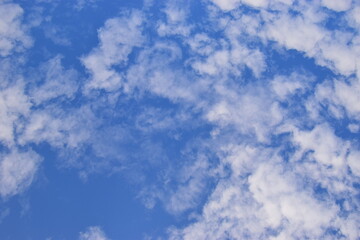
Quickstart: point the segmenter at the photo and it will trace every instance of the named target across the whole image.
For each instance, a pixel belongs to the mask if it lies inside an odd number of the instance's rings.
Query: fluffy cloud
[[[250,190],[253,194],[255,200],[261,204],[265,214],[263,218],[271,228],[278,229],[276,228],[283,227],[277,236],[273,236],[272,239],[290,238],[294,237],[309,236],[313,238],[319,238],[323,235],[333,219],[336,215],[337,209],[335,205],[326,204],[317,201],[305,191],[299,190],[295,179],[276,166],[266,165],[261,165],[249,179],[250,185]]]
[[[24,152],[16,150],[12,150],[9,154],[1,154],[0,165],[0,195],[3,197],[9,197],[14,195],[20,193],[30,186],[37,171],[39,165],[41,161],[41,157],[37,154],[31,150]]]
[[[205,117],[211,122],[215,123],[220,126],[224,127],[229,125],[233,125],[239,131],[244,134],[255,135],[257,140],[267,142],[269,131],[283,120],[283,116],[282,110],[276,101],[269,101],[272,99],[272,95],[262,87],[253,87],[251,88],[244,88],[238,91],[227,89],[219,89],[221,95],[221,101],[210,107]]]
[[[123,77],[113,68],[125,66],[129,55],[134,47],[137,47],[141,46],[144,40],[141,30],[143,21],[143,17],[139,11],[134,11],[132,12],[124,12],[123,16],[107,20],[104,27],[99,30],[98,32],[100,43],[98,47],[92,50],[90,54],[81,58],[84,65],[89,71],[91,75],[91,78],[86,88],[87,90],[96,89],[104,89],[110,91],[118,90],[122,85]]]
[[[27,35],[26,31],[26,27],[23,25],[22,21],[23,9],[17,4],[2,2],[0,5],[0,56],[4,57],[10,55],[14,51],[16,52],[21,51],[31,46],[32,42],[31,38]]]
[[[358,39],[353,33],[344,30],[340,31],[332,31],[324,26],[324,22],[326,22],[330,17],[323,13],[319,14],[319,6],[317,3],[311,4],[302,3],[292,9],[299,14],[290,14],[287,8],[280,8],[275,13],[271,11],[265,11],[260,13],[258,17],[262,18],[264,22],[264,28],[252,33],[252,35],[259,36],[264,40],[269,40],[274,41],[288,49],[294,49],[301,52],[304,52],[307,56],[315,58],[318,64],[324,66],[331,68],[335,71],[345,75],[350,75],[356,71],[356,65],[359,60]],[[339,3],[340,4],[351,5],[351,1],[324,1],[333,4]],[[349,16],[351,20],[351,13]]]
[[[269,23],[266,32],[267,38],[272,39],[289,49],[294,49],[308,53],[310,55],[314,55],[315,48],[319,41],[323,39],[326,35],[326,31],[321,28],[307,19],[300,16],[294,17],[287,14],[280,14],[280,16],[274,16],[277,18],[273,22]]]
[[[148,208],[153,208],[156,200],[160,200],[167,211],[173,215],[191,214],[192,219],[180,228],[169,228],[169,239],[330,239],[335,236],[339,238],[357,239],[359,221],[357,191],[354,187],[359,181],[359,150],[353,138],[359,131],[360,109],[359,61],[360,45],[358,33],[349,29],[358,27],[357,9],[352,1],[316,1],[312,2],[228,0],[224,1],[212,0],[215,5],[207,5],[202,24],[190,23],[191,7],[180,5],[180,1],[170,1],[161,6],[159,13],[162,17],[156,21],[145,21],[151,15],[145,10],[122,11],[119,16],[108,19],[98,31],[98,45],[80,59],[89,77],[83,82],[79,72],[63,67],[59,55],[42,64],[36,76],[28,83],[20,77],[0,82],[0,141],[7,152],[0,161],[0,194],[5,198],[20,193],[31,184],[41,159],[34,151],[24,152],[16,149],[46,142],[63,154],[76,155],[74,166],[81,169],[80,175],[85,179],[88,175],[105,169],[111,172],[136,172],[137,183],[146,184],[139,195]],[[10,16],[0,24],[0,54],[5,57],[30,45],[21,23],[22,8],[13,4],[1,4],[0,9]],[[100,227],[90,227],[79,235],[81,240],[96,240],[107,239]],[[342,17],[339,25],[350,25],[336,30],[329,28],[334,16]],[[147,168],[155,172],[152,181],[142,171]],[[165,144],[180,146],[170,154]],[[7,80],[9,74],[1,70],[0,77]],[[189,136],[181,136],[183,128],[190,132]],[[344,134],[335,128],[345,125]],[[205,131],[205,138],[198,137]]]
[[[335,117],[340,118],[344,118],[344,109],[347,116],[359,120],[360,118],[360,109],[357,103],[360,99],[358,93],[360,88],[360,84],[358,78],[353,78],[346,82],[341,80],[327,81],[317,87],[315,95],[317,101],[321,104],[329,107],[330,111]]]
[[[166,15],[166,21],[158,21],[157,31],[160,36],[174,35],[178,35],[188,37],[191,31],[192,26],[187,23],[187,20],[189,12],[189,7],[187,3],[183,1],[177,1],[173,0],[168,2],[163,10]]]
[[[30,113],[30,108],[31,104],[28,97],[24,92],[24,85],[22,81],[18,80],[13,84],[6,88],[0,90],[0,115],[1,113],[0,128],[2,129],[0,133],[0,141],[4,144],[10,146],[14,144],[14,133],[16,130],[17,123],[20,119],[21,116],[25,116]]]
[[[356,197],[351,186],[358,174],[357,159],[358,151],[347,141],[338,136],[323,114],[322,107],[328,104],[330,113],[339,118],[344,116],[343,109],[354,122],[357,118],[357,77],[347,78],[356,72],[357,50],[357,39],[352,33],[331,31],[322,24],[329,16],[317,13],[321,7],[318,3],[312,5],[304,3],[293,6],[295,14],[290,14],[288,10],[293,1],[213,1],[221,10],[230,11],[243,4],[249,7],[263,8],[258,12],[235,14],[228,18],[212,9],[211,14],[220,18],[214,25],[218,28],[213,32],[169,31],[164,26],[183,26],[188,13],[180,11],[175,5],[169,4],[165,7],[166,20],[165,25],[155,25],[160,39],[140,50],[134,64],[130,64],[123,80],[123,92],[131,96],[140,92],[140,96],[150,95],[165,98],[176,104],[190,106],[200,112],[201,118],[214,127],[210,135],[216,146],[211,145],[212,152],[219,156],[219,167],[215,172],[209,160],[196,161],[183,169],[188,173],[177,179],[172,191],[162,191],[152,186],[141,194],[146,205],[151,208],[157,198],[163,201],[166,209],[173,214],[182,214],[196,206],[208,179],[218,179],[200,214],[194,216],[194,222],[183,228],[170,228],[169,233],[170,239],[275,239],[330,238],[333,230],[350,239],[355,239],[356,231],[353,227],[359,220],[355,217],[347,218],[341,216],[342,207],[337,202],[342,195],[351,200]],[[315,64],[326,67],[334,73],[345,75],[337,80],[318,82],[312,74],[300,72],[277,74],[267,80],[262,74],[277,68],[271,66],[271,56],[264,54],[264,46],[271,46],[285,56],[289,50],[296,50],[315,60]],[[351,215],[355,211],[357,204],[349,200],[347,207]],[[176,41],[162,39],[173,35],[189,37]],[[166,121],[156,120],[160,127],[169,126]],[[243,73],[250,69],[252,73],[252,79]],[[328,195],[323,195],[319,189],[325,189]],[[150,120],[149,130],[155,126]],[[347,172],[349,167],[353,175],[349,176]],[[214,32],[218,35],[213,39]],[[170,181],[167,177],[164,182]]]
[[[352,0],[322,0],[322,5],[332,10],[337,11],[346,11],[350,9],[352,2]]]
[[[219,8],[225,11],[229,11],[234,9],[236,8],[242,3],[251,7],[259,8],[260,7],[265,7],[268,5],[269,1],[267,0],[212,0]]]
[[[49,108],[32,112],[21,132],[19,138],[19,143],[24,145],[31,142],[35,143],[48,142],[53,146],[59,148],[67,147],[75,149],[79,148],[84,142],[90,138],[92,127],[96,122],[92,113],[87,106],[74,110],[69,110],[66,112],[57,108],[57,106],[51,106]]]
[[[300,74],[294,73],[293,73],[289,76],[277,76],[272,80],[271,85],[276,95],[282,100],[286,100],[288,97],[297,93],[300,93],[305,91],[305,89],[309,88],[309,84],[312,80],[313,79],[309,76],[304,76]]]
[[[241,1],[239,0],[224,0],[226,1],[218,0],[213,0],[214,3],[220,8],[225,11],[233,10],[235,8],[239,5]]]
[[[346,154],[349,147],[347,143],[336,137],[330,128],[326,125],[319,125],[309,132],[305,131],[294,131],[294,141],[300,145],[302,154],[306,151],[313,150],[312,154],[316,160],[323,164],[330,166],[335,168],[342,167],[344,163]]]
[[[79,240],[108,240],[108,239],[105,234],[100,227],[96,226],[91,226],[93,227],[89,227],[85,232],[81,232],[79,238]]]
[[[4,197],[10,197],[20,193],[28,187],[29,187],[37,171],[41,158],[38,154],[31,150],[25,151],[19,150],[24,148],[29,149],[29,144],[46,141],[54,146],[59,147],[67,146],[71,148],[77,148],[84,139],[88,138],[87,131],[86,133],[78,127],[79,122],[77,117],[70,117],[58,108],[56,104],[49,108],[42,109],[40,105],[54,99],[60,100],[67,99],[72,99],[77,88],[77,78],[75,70],[65,70],[61,64],[60,57],[55,57],[45,64],[31,76],[33,81],[28,82],[24,80],[21,72],[16,69],[22,68],[22,64],[10,58],[3,60],[1,79],[0,96],[0,112],[1,116],[0,125],[0,142],[4,152],[1,156],[1,190],[0,194]]]
[[[170,229],[170,239],[221,239],[225,238],[236,239],[277,239],[330,238],[329,228],[338,229],[347,239],[356,239],[356,232],[352,225],[359,220],[353,219],[339,218],[339,208],[334,199],[320,199],[314,196],[314,192],[305,185],[302,179],[312,176],[304,176],[307,170],[311,175],[314,170],[306,169],[297,171],[293,169],[294,163],[287,166],[274,150],[248,146],[232,146],[224,148],[229,155],[221,161],[230,164],[232,171],[230,178],[220,180],[205,205],[200,216],[197,216],[195,222],[182,229]]]
[[[355,176],[360,176],[360,160],[359,162],[360,156],[360,151],[353,151],[349,154],[348,159],[348,163],[352,172]]]

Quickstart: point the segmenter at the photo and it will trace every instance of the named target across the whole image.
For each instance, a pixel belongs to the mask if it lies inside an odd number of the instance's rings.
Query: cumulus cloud
[[[266,33],[267,38],[272,39],[289,49],[294,49],[308,53],[313,56],[315,48],[319,41],[323,39],[326,35],[326,31],[314,23],[303,17],[299,16],[293,17],[287,14],[279,14],[279,16],[275,15],[275,19],[271,23],[269,23],[265,33]]]
[[[93,113],[85,106],[82,108],[75,110],[70,110],[67,112],[60,110],[55,106],[50,106],[49,108],[32,112],[24,126],[19,137],[19,144],[26,144],[30,142],[36,143],[47,142],[53,146],[59,148],[67,147],[76,149],[82,145],[85,141],[89,139],[89,135],[92,127],[96,122],[93,117]]]
[[[360,128],[360,125],[352,123],[353,124],[349,124],[348,127],[348,128],[352,133],[356,133],[359,132]]]
[[[193,27],[187,23],[187,19],[189,14],[189,4],[183,1],[178,1],[172,0],[174,1],[168,1],[164,9],[163,10],[166,16],[166,21],[158,21],[157,31],[160,36],[174,35],[178,35],[188,37]]]
[[[255,200],[262,204],[262,209],[265,213],[264,219],[271,228],[277,228],[284,225],[284,228],[276,237],[274,235],[271,239],[280,239],[285,237],[289,238],[297,236],[301,238],[301,236],[306,236],[319,237],[325,233],[324,229],[329,228],[329,224],[336,215],[337,209],[335,205],[329,206],[316,200],[309,194],[297,188],[295,179],[292,179],[291,175],[284,174],[282,169],[278,170],[276,166],[261,165],[249,179],[250,185],[250,190],[254,195]]]
[[[31,150],[24,152],[16,150],[12,150],[9,154],[1,154],[0,167],[0,195],[3,197],[10,197],[16,194],[20,193],[29,187],[33,180],[37,171],[42,158],[37,154]]]
[[[322,0],[322,5],[332,10],[337,11],[346,11],[350,9],[352,2],[352,0]]]
[[[294,73],[293,73],[289,76],[277,76],[272,80],[271,85],[273,89],[276,94],[281,100],[285,100],[286,99],[290,96],[294,94],[303,92],[306,90],[305,89],[309,88],[309,82],[311,81],[311,77],[309,76],[304,76],[300,74]]]
[[[312,191],[305,186],[301,175],[305,173],[301,171],[295,171],[282,162],[273,149],[263,149],[258,147],[244,146],[239,145],[224,148],[229,154],[223,161],[230,164],[232,171],[231,178],[220,180],[204,207],[201,215],[197,217],[195,222],[182,229],[169,229],[170,239],[220,239],[224,238],[237,239],[281,239],[314,238],[327,238],[332,237],[328,230],[332,228],[337,229],[344,235],[350,239],[356,239],[354,229],[348,230],[346,226],[354,224],[359,220],[349,220],[345,218],[338,218],[339,207],[335,204],[335,199],[320,200],[314,196]],[[315,171],[306,170],[310,173]]]
[[[360,165],[359,161],[360,157],[360,151],[351,151],[351,152],[348,157],[348,163],[352,172],[355,176],[360,176]]]
[[[358,37],[348,31],[332,31],[324,26],[324,22],[328,21],[328,16],[320,11],[317,3],[311,4],[302,3],[292,8],[299,14],[292,14],[288,13],[288,8],[274,8],[279,10],[274,13],[270,11],[273,5],[270,6],[267,11],[262,12],[257,16],[263,19],[265,27],[251,34],[257,37],[259,36],[264,40],[269,40],[274,41],[287,49],[293,49],[305,53],[306,55],[315,59],[319,65],[330,67],[335,71],[345,75],[350,75],[356,71],[356,65],[359,60],[358,47]],[[332,3],[349,4],[351,5],[351,1],[327,1]],[[352,18],[350,13],[349,19]]]
[[[138,173],[136,181],[144,185],[139,195],[147,207],[152,208],[159,199],[170,214],[191,216],[191,222],[169,228],[169,239],[322,239],[343,238],[356,240],[359,235],[358,192],[354,186],[359,183],[359,148],[354,138],[359,132],[360,110],[359,58],[360,48],[358,32],[350,30],[360,25],[354,1],[334,1],[296,2],[289,0],[274,1],[213,0],[204,8],[206,20],[200,24],[190,23],[191,13],[190,2],[184,7],[180,1],[169,1],[158,10],[162,17],[156,21],[145,21],[152,14],[137,10],[123,11],[116,17],[108,19],[98,31],[98,45],[80,59],[88,74],[84,81],[74,69],[64,67],[60,56],[55,56],[41,65],[34,81],[27,83],[20,77],[15,81],[0,81],[0,140],[6,151],[0,161],[0,195],[6,198],[22,192],[31,184],[41,159],[34,151],[23,152],[18,149],[46,142],[62,153],[73,153],[76,157],[74,165],[81,169],[80,175],[85,179],[93,172],[101,172],[102,168],[116,174],[121,168]],[[21,24],[22,8],[13,4],[1,4],[0,10],[10,14],[3,26],[13,26],[13,32],[0,26],[0,54],[7,57],[13,51],[29,46],[30,40],[25,40],[26,32]],[[108,239],[100,227],[93,226],[78,235],[81,240],[95,240]],[[346,28],[332,29],[327,26],[335,16],[342,17],[339,26],[350,24]],[[156,180],[149,180],[141,171],[147,167],[153,171]],[[180,146],[170,155],[166,144]],[[9,74],[1,72],[0,77],[7,80]],[[183,128],[192,133],[181,136]],[[343,132],[338,131],[339,126],[346,126]],[[73,103],[78,94],[82,99]],[[78,0],[80,8],[86,3]]]
[[[22,21],[23,9],[17,4],[10,3],[6,2],[2,2],[0,5],[0,56],[5,57],[11,54],[13,51],[18,52],[24,50],[32,45],[32,39],[28,36],[26,27]]]
[[[223,10],[226,11],[227,11],[231,10],[235,8],[239,5],[241,1],[239,0],[227,0],[223,1],[219,0],[213,0],[214,3]]]
[[[327,81],[317,87],[315,95],[317,101],[325,106],[328,105],[332,114],[337,118],[341,118],[345,117],[343,110],[344,108],[346,115],[357,120],[360,120],[360,109],[357,103],[360,100],[358,92],[360,88],[359,80],[356,78],[348,80],[348,82],[340,81],[342,80]]]
[[[347,143],[336,137],[330,128],[326,125],[320,125],[309,131],[294,131],[294,141],[300,145],[302,154],[305,151],[313,150],[313,155],[316,160],[323,164],[328,165],[335,168],[341,167],[344,163],[346,154],[349,147]]]
[[[86,231],[80,233],[79,240],[108,240],[108,239],[102,229],[98,226],[90,226],[92,227],[88,227]]]
[[[71,148],[76,148],[88,137],[88,133],[78,127],[80,123],[75,115],[71,117],[59,109],[59,105],[55,104],[49,108],[40,105],[53,99],[62,100],[66,99],[71,100],[77,90],[77,76],[75,70],[66,70],[61,64],[60,56],[52,59],[41,67],[31,75],[32,81],[26,81],[21,71],[17,70],[22,67],[22,63],[10,58],[2,60],[2,68],[0,92],[0,111],[1,115],[0,126],[0,141],[3,152],[1,156],[1,195],[7,198],[20,193],[29,187],[41,162],[41,157],[32,150],[24,151],[19,149],[30,149],[28,144],[34,143],[38,143],[46,141],[56,147],[62,147],[67,146]]]
[[[0,141],[4,144],[10,146],[14,145],[14,133],[16,129],[17,123],[20,119],[21,116],[26,116],[30,111],[31,104],[28,97],[24,92],[24,83],[20,80],[16,81],[15,79],[15,83],[6,88],[0,90],[0,114],[1,112],[0,128],[2,129],[0,133]]]
[[[252,0],[254,1],[248,0],[227,0],[223,1],[219,0],[212,0],[212,2],[216,4],[221,10],[226,11],[234,10],[242,4],[244,4],[248,6],[258,8],[263,7],[267,7],[270,1],[266,0]]]
[[[254,88],[243,89],[238,91],[227,89],[219,89],[221,96],[220,101],[209,108],[206,117],[209,121],[223,127],[233,125],[239,131],[244,134],[255,135],[257,140],[267,142],[269,131],[283,120],[283,116],[282,110],[276,101],[268,101],[273,97],[264,88],[260,87],[258,88],[254,87]]]
[[[99,46],[91,51],[89,55],[82,57],[82,61],[84,65],[88,70],[91,76],[86,88],[87,90],[96,89],[104,89],[108,91],[113,91],[119,89],[122,85],[124,77],[114,69],[116,66],[121,67],[126,65],[129,55],[134,47],[140,47],[144,40],[142,33],[142,28],[143,18],[140,12],[135,10],[131,12],[124,12],[121,17],[114,18],[107,20],[103,28],[99,29],[98,34],[100,42]]]
[[[214,167],[208,160],[196,161],[185,168],[186,174],[179,178],[172,190],[166,192],[152,186],[140,194],[148,208],[153,207],[157,198],[164,202],[165,209],[174,214],[183,214],[196,206],[208,179],[218,179],[199,215],[194,216],[194,222],[182,228],[169,228],[169,239],[277,239],[330,238],[333,230],[350,239],[355,239],[357,232],[353,227],[360,220],[353,215],[349,219],[340,214],[342,207],[337,203],[341,195],[354,200],[355,195],[352,185],[358,173],[357,160],[358,150],[347,141],[338,136],[323,114],[323,106],[329,106],[328,112],[339,119],[346,115],[354,121],[358,120],[357,101],[357,77],[348,77],[356,72],[357,52],[357,37],[345,31],[332,31],[323,25],[329,16],[319,12],[320,2],[312,4],[303,3],[292,6],[296,14],[288,13],[293,1],[212,1],[225,12],[236,9],[243,4],[250,8],[261,8],[261,11],[239,14],[234,13],[229,17],[210,9],[210,18],[216,16],[220,18],[212,21],[217,28],[212,32],[208,29],[194,33],[181,30],[169,31],[168,26],[183,26],[189,13],[181,9],[173,1],[165,6],[166,21],[154,26],[160,39],[140,50],[134,63],[130,65],[122,81],[123,93],[130,95],[140,92],[140,97],[148,94],[168,99],[174,103],[190,106],[200,112],[201,119],[212,125],[211,138],[216,144],[210,148],[220,158],[216,174],[210,174]],[[343,76],[338,79],[318,82],[312,74],[302,71],[278,74],[276,67],[271,66],[271,56],[263,51],[266,45],[273,51],[279,51],[283,58],[295,50],[315,60],[316,64]],[[167,119],[159,120],[151,116],[147,122],[148,130],[168,127]],[[349,212],[355,211],[358,204],[349,200],[347,207]],[[173,35],[189,36],[175,41],[162,39]],[[345,6],[333,5],[334,11],[344,11]],[[275,69],[275,74],[268,78],[263,74]],[[251,70],[251,78],[244,74],[245,70]],[[357,131],[354,124],[348,127],[353,132]],[[318,188],[323,189],[328,195],[322,194]],[[121,73],[112,69],[115,75]],[[348,169],[353,173],[350,177]]]

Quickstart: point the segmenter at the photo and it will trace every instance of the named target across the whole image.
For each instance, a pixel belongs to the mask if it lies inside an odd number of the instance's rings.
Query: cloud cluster
[[[98,45],[79,59],[88,76],[82,76],[80,71],[62,65],[61,56],[57,55],[41,64],[35,74],[26,79],[22,73],[11,74],[10,60],[3,60],[0,90],[0,141],[5,150],[0,159],[0,196],[7,197],[20,193],[31,184],[42,158],[28,146],[45,142],[58,151],[68,166],[79,168],[83,180],[93,173],[108,171],[112,174],[130,172],[141,187],[139,196],[148,208],[152,208],[159,200],[170,214],[190,216],[187,225],[169,227],[167,238],[175,239],[357,239],[360,234],[358,227],[360,223],[358,191],[360,176],[360,154],[358,141],[360,121],[360,65],[359,6],[355,1],[229,0],[204,1],[204,15],[199,24],[192,22],[191,2],[169,1],[158,10],[159,19],[151,21],[150,3],[142,10],[123,10],[118,16],[108,19],[98,31]],[[0,7],[9,16],[4,24],[0,24],[0,53],[2,57],[30,46],[30,40],[21,24],[22,8],[10,3],[3,3]],[[100,227],[90,227],[86,232],[80,233],[80,239],[107,239]]]

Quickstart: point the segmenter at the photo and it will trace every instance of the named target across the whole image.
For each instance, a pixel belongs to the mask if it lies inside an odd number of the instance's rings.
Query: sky
[[[7,240],[244,240],[334,240],[360,240],[360,2],[356,0],[142,0],[127,1],[93,0],[0,0],[0,240]]]

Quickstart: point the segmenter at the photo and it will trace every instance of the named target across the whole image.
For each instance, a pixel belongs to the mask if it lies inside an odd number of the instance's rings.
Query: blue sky
[[[146,240],[257,239],[285,240],[292,239],[360,239],[360,35],[360,3],[355,0],[216,0],[122,1],[90,0],[56,1],[44,0],[1,0],[0,8],[0,240],[95,240],[142,239]]]

